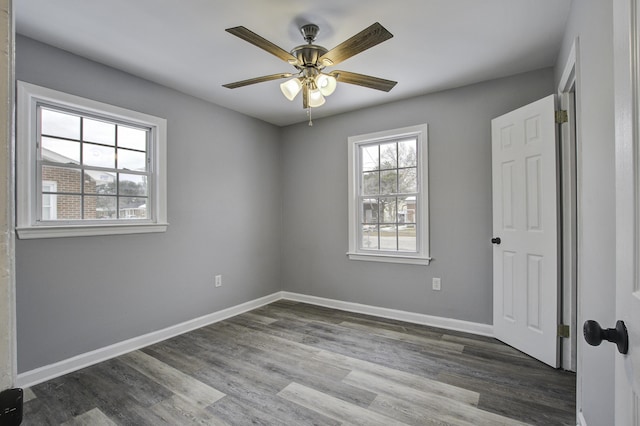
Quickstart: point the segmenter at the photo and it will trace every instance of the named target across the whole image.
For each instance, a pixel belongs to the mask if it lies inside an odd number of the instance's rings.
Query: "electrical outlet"
[[[222,285],[222,275],[216,275],[215,278],[215,287],[221,287]]]
[[[439,278],[432,278],[432,289],[438,291],[442,290],[441,289],[441,279]]]

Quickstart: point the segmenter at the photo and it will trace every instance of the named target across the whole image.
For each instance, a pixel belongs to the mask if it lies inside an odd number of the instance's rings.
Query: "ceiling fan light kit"
[[[321,106],[325,103],[325,96],[329,96],[336,90],[338,81],[389,92],[398,82],[360,74],[342,71],[323,72],[326,67],[335,65],[394,36],[378,23],[374,24],[330,50],[313,44],[320,28],[313,24],[309,24],[301,26],[301,32],[307,44],[295,47],[290,53],[242,26],[230,28],[226,31],[272,54],[285,61],[297,69],[297,74],[283,73],[269,75],[222,85],[231,89],[262,82],[293,77],[280,85],[280,89],[285,97],[291,101],[296,97],[298,93],[302,92],[303,106],[309,117],[309,125],[312,125],[310,109]]]
[[[287,99],[291,101],[295,98],[302,88],[302,83],[300,79],[296,77],[281,84],[280,87],[282,92]]]

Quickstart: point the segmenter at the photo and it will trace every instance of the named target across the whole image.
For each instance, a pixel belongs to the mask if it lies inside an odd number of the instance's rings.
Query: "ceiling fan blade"
[[[326,66],[336,65],[341,62],[355,55],[376,45],[393,37],[391,33],[383,27],[380,23],[376,22],[364,30],[338,45],[320,57],[319,62]]]
[[[334,71],[330,73],[336,78],[338,82],[346,83],[363,86],[369,88],[389,92],[398,82],[370,76],[346,71]]]
[[[230,88],[228,89],[233,89],[245,86],[263,82],[279,79],[285,78],[292,77],[292,73],[278,73],[280,74],[275,74],[249,79],[223,85],[223,87]]]
[[[246,28],[242,26],[235,27],[226,29],[226,31],[258,47],[293,65],[298,64],[297,58],[278,46]]]

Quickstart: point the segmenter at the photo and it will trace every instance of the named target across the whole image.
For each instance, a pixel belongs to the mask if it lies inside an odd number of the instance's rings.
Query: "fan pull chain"
[[[309,121],[308,126],[311,127],[313,126],[313,123],[311,115],[311,109],[308,105],[307,110],[307,114],[309,118]]]

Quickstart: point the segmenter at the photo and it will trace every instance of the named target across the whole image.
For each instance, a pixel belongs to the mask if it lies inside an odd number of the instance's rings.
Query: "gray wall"
[[[280,290],[280,235],[279,128],[22,37],[17,37],[16,77],[21,80],[162,117],[168,119],[168,232],[159,234],[47,239],[17,241],[16,252],[18,369],[23,372],[251,300]],[[214,274],[223,274],[223,287],[215,289],[213,284]]]
[[[491,119],[516,108],[553,93],[553,70],[547,69],[433,94],[315,121],[312,129],[303,123],[283,129],[282,160],[282,187],[283,201],[282,272],[284,290],[316,296],[487,324],[492,324],[492,244],[491,145]],[[350,136],[422,123],[429,124],[430,233],[431,255],[435,260],[428,266],[403,265],[348,260],[345,255],[348,247],[347,222],[347,140]],[[442,291],[431,291],[431,277],[442,277]]]
[[[578,254],[580,259],[578,274],[578,325],[589,319],[595,319],[608,328],[615,325],[615,208],[615,153],[613,70],[613,15],[612,2],[596,0],[581,0],[572,2],[572,8],[556,69],[556,81],[558,82],[575,38],[579,37],[579,45],[577,69],[578,159],[580,180],[578,213],[579,217]],[[577,387],[578,408],[582,409],[587,425],[611,424],[614,414],[614,365],[616,353],[612,348],[604,346],[594,347],[588,346],[582,338],[578,338],[578,364]]]

